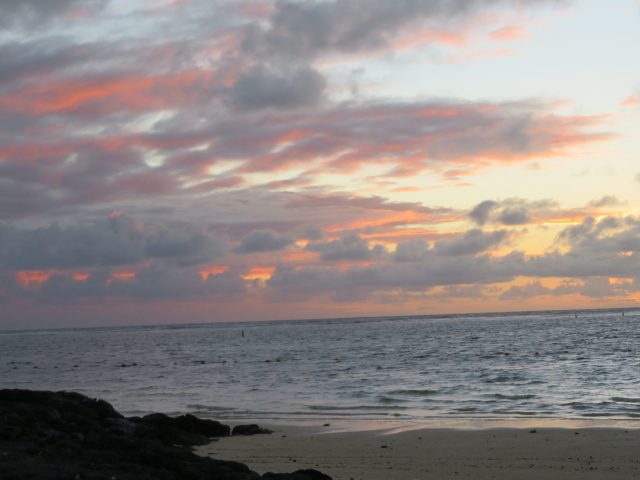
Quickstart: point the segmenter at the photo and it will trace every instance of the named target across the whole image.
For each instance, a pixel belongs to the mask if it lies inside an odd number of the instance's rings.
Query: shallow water
[[[574,313],[559,312],[456,316],[444,318],[383,318],[115,328],[17,332],[0,332],[0,387],[72,390],[111,401],[124,414],[140,414],[152,411],[185,412],[226,419],[392,419],[402,421],[535,418],[628,419],[640,418],[640,316],[639,312],[599,311]]]

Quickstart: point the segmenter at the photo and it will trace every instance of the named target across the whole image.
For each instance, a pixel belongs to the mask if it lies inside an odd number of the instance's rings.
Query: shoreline
[[[245,463],[253,470],[262,473],[269,471],[287,471],[293,468],[313,468],[329,475],[335,480],[397,480],[466,478],[481,479],[580,479],[587,478],[620,480],[640,477],[640,459],[637,455],[640,445],[640,429],[617,427],[568,427],[530,426],[464,429],[460,428],[416,428],[410,429],[386,428],[352,431],[340,430],[341,425],[287,426],[278,423],[262,425],[275,431],[272,435],[261,435],[245,438],[224,438],[195,450],[198,454]]]
[[[205,418],[223,421],[231,425],[235,425],[251,423],[263,425],[269,428],[296,429],[305,429],[311,432],[330,433],[387,432],[391,434],[419,430],[454,430],[469,431],[503,429],[529,429],[534,428],[557,429],[615,429],[640,430],[640,418],[560,418],[540,417],[512,418],[445,418],[415,419],[410,420],[390,418],[358,418],[330,417],[298,418],[284,417],[280,418],[256,417],[249,416],[240,418],[209,415],[204,415],[200,412],[182,412],[193,414]],[[329,427],[324,426],[329,423]]]

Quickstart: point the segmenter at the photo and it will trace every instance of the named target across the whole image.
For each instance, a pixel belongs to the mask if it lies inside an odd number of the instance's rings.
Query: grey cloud
[[[558,236],[558,240],[571,246],[574,251],[588,254],[587,258],[601,255],[605,255],[613,253],[622,255],[628,252],[640,252],[640,219],[632,216],[623,218],[611,217],[604,217],[598,221],[592,217],[586,217],[581,224],[569,227],[562,231]]]
[[[445,301],[449,300],[462,298],[483,300],[484,299],[490,298],[495,289],[484,285],[454,285],[450,286],[446,286],[439,290],[428,294],[428,298],[434,298]]]
[[[553,293],[553,289],[547,288],[539,282],[532,282],[523,286],[515,286],[511,287],[501,294],[499,298],[502,300],[516,300],[539,296],[548,295]]]
[[[534,0],[527,2],[519,0],[406,0],[402,1],[388,0],[341,0],[308,2],[286,0],[275,3],[275,10],[266,28],[253,26],[246,31],[245,49],[251,52],[302,58],[312,58],[319,54],[332,52],[353,53],[386,46],[404,28],[426,22],[432,22],[437,25],[496,6],[512,6],[553,5],[561,2],[550,0]]]
[[[0,90],[9,87],[15,88],[15,82],[25,79],[37,79],[42,80],[42,76],[54,71],[60,72],[69,66],[90,61],[94,55],[103,53],[102,48],[96,45],[86,48],[80,45],[74,45],[69,39],[61,38],[47,38],[30,41],[17,41],[0,45],[0,57],[3,61],[0,71]]]
[[[399,243],[396,248],[394,256],[394,261],[398,263],[421,262],[433,261],[435,255],[444,256],[461,256],[476,255],[484,252],[499,245],[508,239],[509,232],[502,230],[490,232],[486,232],[479,229],[472,229],[453,238],[439,241],[431,249],[426,241],[418,239],[411,240]]]
[[[66,139],[62,144],[58,136],[18,140],[21,135],[7,135],[5,150],[7,157],[0,167],[0,177],[10,184],[16,198],[28,198],[37,189],[35,208],[47,211],[69,205],[88,205],[142,196],[151,197],[173,193],[185,194],[184,183],[202,182],[202,171],[216,158],[237,162],[237,168],[228,174],[234,176],[257,172],[263,173],[303,166],[314,172],[352,173],[360,167],[377,163],[416,172],[431,168],[438,171],[449,165],[460,167],[476,163],[476,156],[506,158],[515,161],[526,158],[529,152],[548,153],[560,147],[550,134],[557,129],[569,129],[571,141],[593,140],[592,133],[586,134],[578,122],[557,116],[546,118],[540,104],[498,104],[490,108],[477,104],[441,101],[409,104],[347,105],[310,112],[299,111],[267,120],[262,115],[250,116],[208,117],[193,127],[193,116],[184,114],[167,122],[160,122],[151,133],[140,135],[120,135],[117,124],[103,131],[115,130],[115,134]],[[534,118],[535,128],[522,133],[530,136],[527,153],[502,143],[502,130],[510,130],[521,114]],[[147,165],[144,160],[148,154],[163,156],[164,164],[156,169]],[[349,203],[369,204],[374,208],[385,200],[371,197],[362,200],[353,197]],[[205,143],[209,146],[195,155],[185,155],[185,150]],[[293,129],[302,133],[283,146],[282,141]],[[2,204],[0,213],[6,210],[5,219],[20,214]],[[39,169],[29,168],[24,156],[39,162]],[[17,210],[25,210],[21,202],[12,202]],[[442,115],[442,111],[451,111],[451,115]],[[106,125],[88,123],[93,127]],[[333,201],[328,195],[323,201]]]
[[[432,252],[429,247],[429,246],[425,240],[417,239],[404,242],[398,243],[394,256],[394,260],[397,262],[415,262],[424,261]]]
[[[245,282],[236,271],[229,271],[203,279],[197,270],[189,268],[169,268],[160,264],[153,264],[137,273],[133,279],[125,280],[110,277],[110,270],[98,270],[93,272],[85,279],[79,281],[64,273],[56,273],[37,287],[16,292],[16,295],[47,303],[73,303],[83,299],[90,300],[113,298],[128,298],[141,301],[159,299],[185,300],[215,298],[219,297],[232,298],[245,292],[246,288]]]
[[[507,208],[502,211],[498,217],[499,222],[504,225],[508,225],[512,226],[517,225],[523,225],[528,223],[531,221],[531,217],[528,211],[524,208],[520,207],[521,208]]]
[[[523,286],[515,286],[508,289],[498,297],[502,300],[519,300],[542,296],[552,295],[553,296],[577,295],[594,298],[607,298],[623,296],[637,290],[637,286],[636,282],[617,284],[610,283],[608,277],[591,277],[581,281],[568,281],[563,283],[556,287],[546,287],[539,282],[532,282]]]
[[[227,248],[225,242],[219,239],[205,236],[200,232],[181,226],[143,226],[127,216],[113,216],[105,220],[83,225],[62,226],[55,224],[48,227],[32,229],[22,229],[6,226],[0,230],[0,265],[16,270],[27,269],[82,268],[104,266],[132,265],[146,259],[158,259],[175,261],[179,263],[197,263],[221,257]]]
[[[514,198],[498,201],[489,200],[481,202],[477,205],[469,212],[469,216],[472,221],[481,226],[492,223],[508,226],[525,225],[532,222],[538,216],[548,215],[551,210],[557,210],[557,205],[554,201],[548,200],[530,201]]]
[[[438,254],[458,256],[456,255],[475,255],[497,246],[503,242],[508,238],[508,232],[504,230],[489,232],[485,232],[478,229],[473,229],[454,239],[445,241],[440,241],[435,245],[435,249]]]
[[[111,296],[121,296],[137,298],[167,298],[190,299],[205,298],[219,295],[232,296],[243,293],[245,289],[245,282],[234,270],[215,275],[210,275],[203,281],[198,270],[174,268],[167,268],[155,265],[138,273],[132,281],[113,280],[106,293]]]
[[[620,200],[616,197],[612,195],[606,195],[602,197],[594,200],[588,203],[588,206],[596,208],[601,208],[606,207],[617,206],[621,204]]]
[[[495,201],[488,200],[482,202],[474,207],[469,214],[470,218],[474,221],[481,226],[485,225],[488,221],[491,213],[498,205]]]
[[[145,244],[145,255],[151,258],[170,260],[174,259],[185,264],[193,264],[206,262],[224,256],[227,249],[226,241],[188,228],[184,230],[181,226],[169,227],[165,226],[156,229],[147,236]]]
[[[305,231],[302,236],[302,238],[303,238],[314,241],[322,240],[324,236],[323,232],[320,228],[316,227],[310,227],[305,230]]]
[[[593,277],[585,280],[578,291],[581,295],[594,298],[615,297],[624,296],[638,291],[638,284],[637,279],[628,283],[614,284],[610,283],[608,277]]]
[[[234,250],[237,253],[248,253],[267,252],[281,250],[292,244],[295,241],[290,237],[281,235],[270,229],[263,229],[254,231],[244,236],[241,240],[239,244]]]
[[[345,234],[340,239],[327,242],[312,242],[308,244],[306,248],[311,251],[318,252],[322,260],[331,261],[357,261],[368,260],[382,255],[385,251],[384,247],[377,245],[372,248],[368,247],[370,243],[356,234]]]
[[[2,11],[2,16],[0,16],[0,26],[6,27],[15,26],[28,27],[33,28],[48,22],[55,18],[59,18],[73,11],[85,11],[89,9],[101,8],[107,3],[106,0],[0,0],[0,11]]]
[[[267,284],[275,298],[302,298],[326,294],[343,296],[351,294],[358,295],[369,295],[376,292],[401,290],[410,291],[423,291],[437,286],[504,281],[511,279],[513,274],[507,266],[491,262],[487,256],[470,257],[431,256],[427,262],[405,263],[381,263],[364,267],[353,267],[347,270],[329,267],[307,267],[295,269],[281,267],[276,270]]]
[[[634,218],[617,219],[618,222],[586,220],[583,228],[572,230],[570,248],[566,253],[552,252],[537,256],[528,256],[516,251],[501,257],[492,257],[488,255],[438,255],[436,248],[428,248],[426,242],[413,241],[398,245],[393,264],[384,258],[378,263],[362,267],[356,266],[346,270],[329,266],[312,266],[300,268],[279,267],[267,284],[274,299],[299,298],[327,295],[344,297],[350,294],[359,296],[391,291],[426,291],[435,287],[476,284],[485,285],[509,281],[517,277],[573,279],[551,290],[538,282],[524,287],[514,287],[503,294],[502,299],[513,299],[536,295],[554,295],[577,294],[587,296],[616,296],[621,292],[632,292],[636,283],[607,286],[603,280],[611,277],[640,278],[640,220]],[[634,255],[623,255],[632,251]]]
[[[322,98],[326,83],[324,77],[317,71],[308,67],[281,69],[269,69],[262,67],[254,69],[238,79],[231,92],[231,102],[234,108],[240,111],[251,111],[269,108],[288,109],[317,105]]]

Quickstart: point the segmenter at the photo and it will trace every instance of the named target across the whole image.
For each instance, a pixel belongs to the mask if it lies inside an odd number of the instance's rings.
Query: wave
[[[199,404],[186,404],[187,408],[196,410],[201,411],[222,412],[229,411],[229,412],[233,411],[237,411],[238,409],[234,407],[230,407],[214,406]]]
[[[437,394],[441,392],[439,390],[425,389],[400,389],[398,390],[394,390],[388,393],[391,395],[397,395],[418,396],[429,396]]]
[[[399,399],[382,395],[377,397],[377,401],[384,404],[392,404],[405,402],[408,400]]]
[[[640,398],[630,397],[613,397],[612,396],[611,401],[618,403],[640,403]]]
[[[523,400],[536,398],[537,396],[533,394],[512,395],[498,394],[494,394],[493,397],[497,399],[510,400]]]
[[[307,407],[311,410],[320,411],[331,411],[354,410],[405,410],[409,408],[407,407],[396,405],[387,405],[383,406],[379,405],[368,405],[346,406],[327,406],[314,405]]]

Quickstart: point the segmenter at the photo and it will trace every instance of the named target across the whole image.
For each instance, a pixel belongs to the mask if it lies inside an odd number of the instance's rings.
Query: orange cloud
[[[525,30],[521,27],[512,25],[509,25],[493,31],[490,36],[493,40],[500,41],[509,41],[522,39],[526,34]]]
[[[422,46],[434,43],[446,44],[450,46],[461,47],[466,46],[467,40],[465,33],[429,29],[420,32],[407,34],[400,37],[386,48],[391,51],[399,51],[422,47]]]
[[[640,94],[635,94],[630,96],[623,101],[621,102],[621,106],[626,107],[636,107],[640,105]]]
[[[275,266],[254,266],[250,268],[249,272],[242,276],[243,279],[248,280],[260,280],[264,281],[269,279],[275,270]]]
[[[229,270],[229,265],[222,265],[220,266],[214,266],[208,267],[199,271],[200,276],[202,280],[206,280],[210,275],[213,276],[222,274]]]
[[[0,108],[35,115],[41,115],[55,113],[70,113],[105,114],[124,111],[129,112],[142,112],[170,108],[200,101],[203,92],[215,87],[228,86],[233,79],[227,78],[209,70],[193,70],[155,75],[145,74],[128,74],[117,76],[66,80],[48,85],[30,87],[17,92],[11,92],[0,97]]]
[[[36,286],[49,280],[53,275],[60,274],[65,274],[71,277],[75,281],[83,281],[89,278],[90,274],[85,272],[75,272],[70,274],[59,270],[26,270],[17,272],[16,277],[17,281],[24,287],[27,288],[31,286]]]

